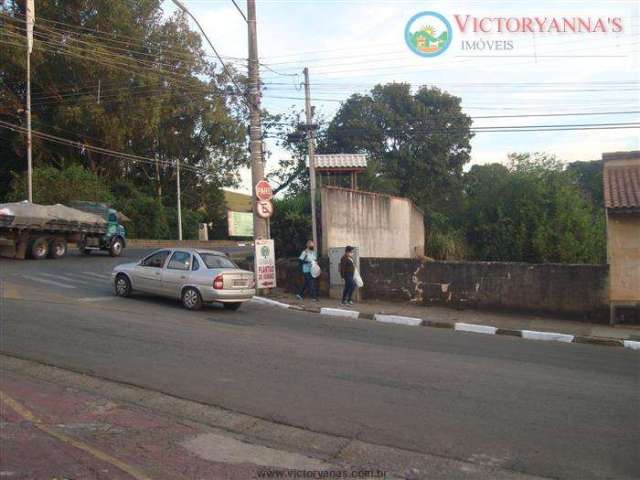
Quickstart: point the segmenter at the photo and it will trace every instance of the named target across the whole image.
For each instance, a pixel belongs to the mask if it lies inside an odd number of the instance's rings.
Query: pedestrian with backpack
[[[299,265],[304,277],[304,283],[302,288],[296,297],[298,300],[302,300],[307,290],[313,301],[318,302],[318,290],[316,276],[317,278],[317,270],[319,270],[317,263],[317,254],[315,250],[315,246],[313,241],[309,240],[306,245],[306,248],[299,257]]]

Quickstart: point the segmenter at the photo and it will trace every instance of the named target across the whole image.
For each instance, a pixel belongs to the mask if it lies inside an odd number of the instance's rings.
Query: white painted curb
[[[276,307],[288,309],[291,305],[284,303],[280,302],[266,298],[257,296],[254,296],[252,299],[253,302],[259,303],[267,305],[276,306]]]
[[[320,311],[320,315],[338,316],[352,318],[356,319],[359,318],[359,313],[358,311],[333,308],[329,308],[323,307]]]
[[[623,343],[625,348],[628,348],[634,350],[640,350],[640,341],[624,340]]]
[[[374,320],[379,322],[386,323],[398,324],[412,326],[419,326],[422,324],[423,320],[419,318],[400,316],[394,315],[374,314]]]
[[[471,332],[476,333],[496,335],[497,328],[492,326],[474,324],[462,323],[455,323],[454,328],[457,331]]]
[[[574,337],[573,335],[557,333],[532,331],[526,330],[522,330],[522,338],[534,340],[553,341],[557,341],[567,343],[573,342]]]

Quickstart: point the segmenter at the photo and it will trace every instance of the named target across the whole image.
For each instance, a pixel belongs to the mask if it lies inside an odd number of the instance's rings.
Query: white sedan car
[[[243,302],[251,299],[255,293],[255,284],[253,272],[240,269],[223,253],[215,251],[183,248],[168,248],[155,251],[137,262],[121,264],[115,267],[112,273],[115,295],[126,297],[135,291],[165,296],[181,300],[185,308],[192,310],[200,309],[204,303],[221,302],[226,309],[237,310]]]

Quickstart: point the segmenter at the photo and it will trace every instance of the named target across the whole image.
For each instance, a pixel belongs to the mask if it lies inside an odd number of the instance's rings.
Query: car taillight
[[[224,282],[223,275],[221,274],[217,276],[216,276],[213,282],[213,288],[216,289],[223,289],[224,287]]]

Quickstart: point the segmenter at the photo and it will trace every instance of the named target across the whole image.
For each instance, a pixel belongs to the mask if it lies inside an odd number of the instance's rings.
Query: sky
[[[616,0],[600,1],[511,1],[475,0],[461,1],[256,0],[261,78],[264,83],[262,105],[274,114],[303,109],[302,68],[309,67],[312,103],[325,119],[331,119],[345,99],[355,93],[366,93],[377,83],[406,82],[416,87],[423,85],[435,86],[461,98],[464,112],[473,118],[473,127],[638,123],[640,119],[640,2]],[[472,140],[471,165],[506,161],[509,152],[545,152],[553,154],[565,162],[600,159],[603,152],[640,149],[638,129],[607,128],[598,130],[556,131],[478,132]],[[217,49],[229,64],[243,71],[247,54],[247,24],[231,0],[181,0],[200,22]],[[469,25],[463,33],[456,22],[456,17],[525,18],[529,17],[603,19],[607,33],[498,32],[495,20],[491,25],[491,32],[472,31]],[[424,11],[437,12],[449,21],[453,31],[450,46],[438,56],[424,58],[414,53],[405,42],[405,27],[412,17]],[[277,168],[278,160],[289,155],[268,139],[268,172]],[[249,174],[244,171],[241,190],[250,191]],[[510,115],[568,114],[561,116],[504,117]],[[168,14],[175,8],[166,0],[162,6]],[[423,17],[427,21],[441,30],[441,25],[431,17]],[[495,51],[495,46],[510,44],[513,48]],[[236,0],[240,8],[246,13],[246,1]],[[621,25],[621,32],[613,32],[616,21]]]

